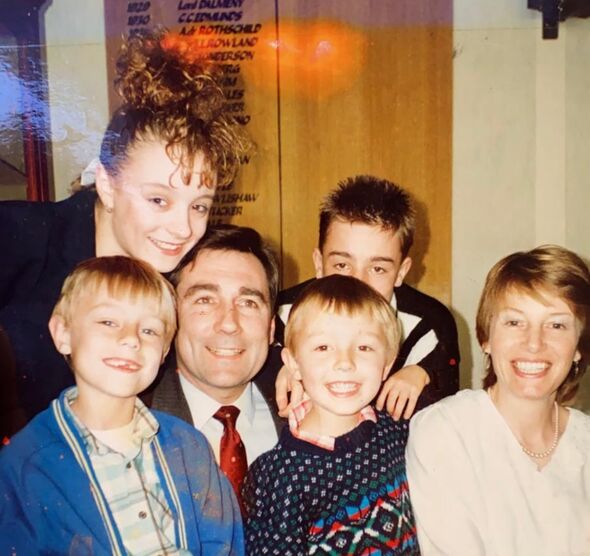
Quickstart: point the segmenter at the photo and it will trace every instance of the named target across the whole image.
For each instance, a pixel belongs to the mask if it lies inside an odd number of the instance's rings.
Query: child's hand
[[[288,417],[290,408],[298,404],[303,400],[305,395],[302,383],[293,376],[286,366],[283,366],[277,375],[275,383],[275,395],[280,417]]]
[[[409,419],[413,413],[418,399],[424,387],[430,382],[430,378],[424,369],[417,365],[411,365],[401,369],[395,373],[385,381],[382,387],[375,406],[380,410],[385,407],[387,412],[397,421],[402,415],[402,411],[404,419]]]

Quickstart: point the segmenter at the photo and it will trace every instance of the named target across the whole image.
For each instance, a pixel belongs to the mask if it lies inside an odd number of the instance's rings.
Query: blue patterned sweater
[[[245,528],[247,553],[253,555],[347,554],[396,555],[419,555],[414,518],[410,502],[404,455],[408,431],[408,422],[396,422],[383,412],[377,412],[378,422],[364,421],[352,431],[337,438],[333,452],[296,438],[285,428],[276,447],[259,457],[250,467],[243,489],[246,512]]]

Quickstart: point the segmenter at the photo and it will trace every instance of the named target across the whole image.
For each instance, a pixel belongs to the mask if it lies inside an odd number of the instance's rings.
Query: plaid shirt
[[[300,424],[312,407],[312,401],[308,399],[303,401],[290,410],[289,415],[289,426],[291,434],[295,437],[330,451],[334,451],[335,441],[335,437],[324,435],[320,435],[308,432],[300,429]],[[370,406],[365,406],[359,413],[358,423],[369,420],[377,423],[377,418],[374,409]]]
[[[108,502],[109,507],[129,555],[138,556],[161,555],[188,555],[189,553],[176,547],[173,517],[159,480],[151,445],[159,427],[158,422],[140,400],[136,398],[134,418],[133,442],[138,451],[130,458],[109,448],[91,433],[88,429],[75,415],[69,406],[77,398],[77,389],[73,388],[66,393],[66,408],[70,413],[82,437],[98,482]]]

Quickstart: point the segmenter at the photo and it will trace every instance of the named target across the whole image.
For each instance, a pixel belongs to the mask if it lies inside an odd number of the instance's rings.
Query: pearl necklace
[[[552,443],[550,447],[546,450],[542,452],[535,452],[528,449],[523,443],[519,441],[519,443],[524,453],[533,458],[538,459],[543,459],[551,455],[557,446],[559,438],[559,410],[557,402],[554,402],[555,413],[554,428],[554,435]]]

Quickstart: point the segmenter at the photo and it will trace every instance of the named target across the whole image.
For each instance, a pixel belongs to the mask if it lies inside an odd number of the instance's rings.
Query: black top
[[[2,434],[14,432],[6,421],[19,410],[23,410],[27,420],[46,408],[51,400],[57,397],[61,390],[73,383],[73,376],[64,358],[54,347],[48,328],[48,321],[65,278],[79,262],[95,255],[95,231],[94,208],[97,194],[93,191],[82,191],[61,202],[32,202],[14,201],[0,202],[0,328],[4,329],[4,339],[4,350],[0,355],[0,378],[2,386],[0,414]],[[10,387],[16,379],[17,391]]]

